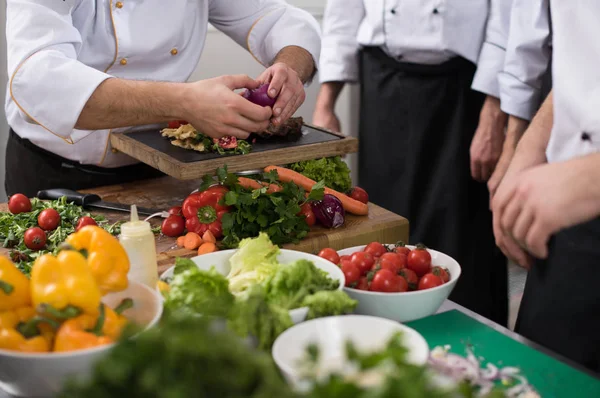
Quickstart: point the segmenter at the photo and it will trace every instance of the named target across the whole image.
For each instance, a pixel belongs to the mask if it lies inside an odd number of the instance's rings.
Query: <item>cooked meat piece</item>
[[[294,117],[287,120],[287,122],[280,126],[275,126],[271,124],[264,132],[255,133],[263,137],[276,136],[280,136],[299,135],[302,133],[303,119],[302,117]]]

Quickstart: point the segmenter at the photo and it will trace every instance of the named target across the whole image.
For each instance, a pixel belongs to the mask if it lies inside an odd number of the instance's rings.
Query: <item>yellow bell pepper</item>
[[[76,250],[84,252],[87,259],[87,263],[93,274],[100,289],[103,294],[110,292],[121,291],[127,288],[128,284],[128,274],[130,266],[129,259],[125,250],[116,237],[99,227],[90,225],[83,228],[77,232],[72,234],[66,239],[66,243]]]
[[[105,305],[100,305],[100,313],[97,317],[87,314],[83,314],[74,318],[66,320],[59,328],[55,338],[54,347],[54,352],[62,352],[73,351],[92,348],[112,343],[114,340],[107,336],[104,336],[102,331],[105,323]]]
[[[29,338],[24,337],[21,333],[13,329],[0,329],[0,349],[24,352],[49,352],[52,344],[44,337],[40,335]]]
[[[37,315],[33,307],[23,307],[12,311],[7,311],[0,313],[0,349],[14,350],[28,352],[46,352],[50,350],[55,331],[59,326],[58,322],[51,319],[41,317]]]
[[[30,281],[6,256],[0,256],[0,311],[6,311],[30,305],[31,304]]]
[[[82,313],[97,315],[101,297],[101,292],[91,271],[88,267],[85,257],[77,251],[63,250],[55,257],[49,254],[42,255],[35,261],[31,274],[31,295],[34,306],[39,312],[57,319],[71,318]]]
[[[28,321],[36,316],[36,312],[34,308],[30,306],[18,308],[13,310],[0,312],[0,329],[15,328],[19,323]]]
[[[133,307],[133,299],[127,298],[122,301],[114,310],[107,306],[105,306],[105,315],[104,324],[102,330],[103,334],[109,337],[114,340],[118,340],[119,339],[124,328],[128,324],[128,319],[122,315],[121,316],[122,312],[129,308]]]
[[[170,291],[170,286],[165,282],[161,280],[158,280],[156,284],[156,286],[160,292],[164,294]]]

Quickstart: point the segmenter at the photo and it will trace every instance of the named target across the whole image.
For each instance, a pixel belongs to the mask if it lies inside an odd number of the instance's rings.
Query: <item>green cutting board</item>
[[[478,321],[456,310],[452,310],[405,324],[421,333],[428,343],[431,349],[437,346],[450,345],[453,353],[466,356],[466,346],[471,346],[475,356],[484,358],[484,363],[490,362],[500,366],[515,366],[520,368],[522,373],[544,398],[561,397],[575,398],[580,397],[600,397],[600,380],[599,380],[541,352],[518,342]]]

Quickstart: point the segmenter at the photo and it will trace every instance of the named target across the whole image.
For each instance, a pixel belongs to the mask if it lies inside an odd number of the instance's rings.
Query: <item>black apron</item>
[[[21,138],[11,128],[8,139],[5,162],[5,187],[7,195],[22,193],[29,197],[35,197],[38,191],[43,189],[62,188],[77,190],[124,183],[145,179],[165,176],[161,172],[142,163],[129,166],[114,168],[105,168],[81,164],[61,157],[36,146],[28,140]]]
[[[372,202],[407,218],[410,223],[412,245],[421,242],[456,259],[462,267],[462,275],[450,299],[502,325],[507,325],[508,313],[507,260],[495,245],[487,186],[471,179],[469,151],[485,96],[470,89],[476,67],[465,59],[457,57],[439,65],[419,65],[396,62],[378,48],[365,48],[361,53],[361,95],[359,169],[359,182],[369,193]]]
[[[600,372],[600,218],[593,221],[560,232],[551,239],[549,246],[549,257],[545,260],[537,261],[529,272],[517,322],[516,332],[582,365],[596,373]]]

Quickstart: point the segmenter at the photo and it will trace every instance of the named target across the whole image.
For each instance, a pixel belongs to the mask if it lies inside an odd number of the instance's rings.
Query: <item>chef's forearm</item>
[[[287,65],[291,68],[296,71],[301,81],[305,83],[313,77],[316,69],[314,60],[311,54],[303,48],[296,46],[286,46],[277,55],[273,63],[281,62]]]
[[[546,162],[545,153],[549,140],[553,124],[553,94],[551,91],[540,109],[533,119],[527,130],[526,130],[517,147],[517,154],[523,153],[519,156],[532,157],[536,159],[542,159]]]
[[[335,107],[336,102],[343,88],[345,83],[335,81],[337,82],[328,82],[322,83],[318,95],[316,104],[316,108],[320,109],[333,110]]]
[[[184,83],[176,83],[136,81],[113,78],[109,78],[99,85],[89,99],[81,112],[77,122],[75,128],[85,130],[98,130],[158,123],[179,119],[185,119],[181,108]]]
[[[519,142],[523,136],[529,125],[529,121],[509,114],[506,136],[504,147],[507,149],[515,150]]]

